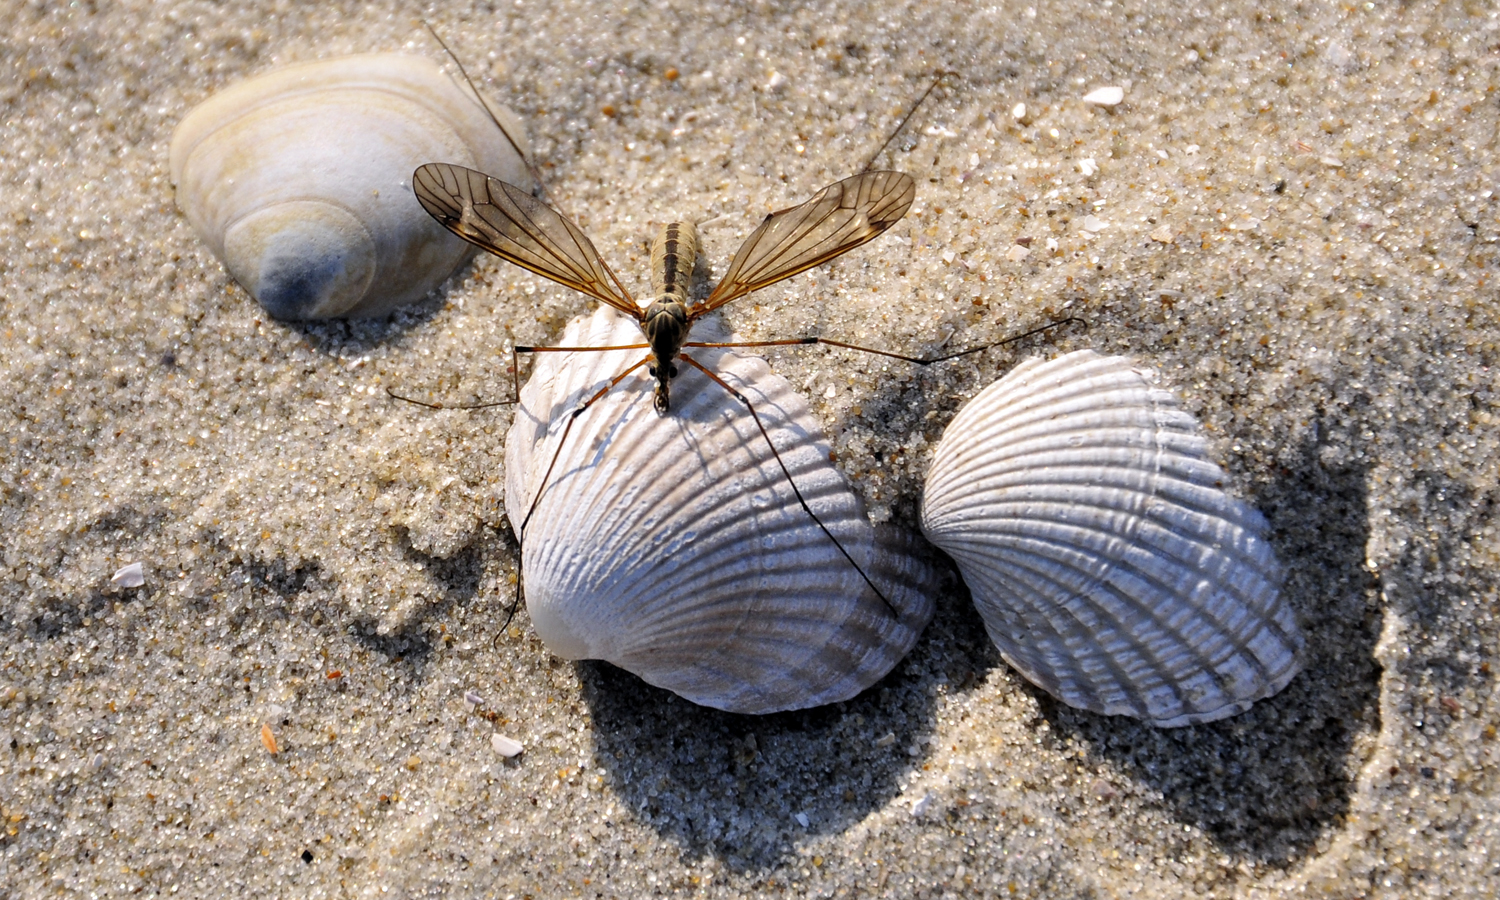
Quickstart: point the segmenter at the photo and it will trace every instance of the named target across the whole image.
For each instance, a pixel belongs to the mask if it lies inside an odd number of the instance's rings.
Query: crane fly
[[[744,395],[684,351],[696,347],[767,346],[817,343],[850,346],[819,338],[742,343],[688,341],[693,324],[701,317],[738,298],[827,262],[879,236],[902,218],[915,200],[915,181],[909,175],[892,171],[868,171],[829,185],[803,203],[768,214],[735,253],[723,278],[702,301],[691,300],[691,279],[698,252],[696,229],[691,223],[670,223],[663,228],[651,248],[653,294],[650,303],[637,303],[586,236],[570,219],[521,188],[456,164],[434,163],[421,166],[413,174],[413,192],[427,212],[454,234],[514,264],[594,298],[633,319],[641,330],[644,343],[604,347],[515,347],[516,352],[646,350],[645,355],[572,410],[548,469],[516,535],[522,539],[574,421],[591,405],[642,366],[654,380],[654,406],[658,415],[666,416],[671,408],[670,390],[679,360],[703,373],[747,408],[803,507],[893,613],[890,602],[809,507],[776,450],[759,416]]]

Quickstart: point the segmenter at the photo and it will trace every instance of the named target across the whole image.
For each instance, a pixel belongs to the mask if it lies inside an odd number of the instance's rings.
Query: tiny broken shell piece
[[[850,698],[880,679],[908,652],[933,612],[936,572],[915,553],[916,536],[871,525],[845,477],[828,461],[829,448],[805,400],[759,358],[722,349],[694,348],[690,355],[749,398],[797,487],[823,523],[881,590],[878,595],[799,503],[775,456],[744,406],[690,365],[680,364],[668,415],[656,415],[645,369],[627,378],[576,419],[552,466],[566,422],[578,404],[646,354],[643,350],[542,354],[525,389],[506,443],[506,504],[511,523],[521,534],[525,599],[537,633],[553,652],[568,659],[604,659],[696,703],[730,711],[756,714],[816,706]],[[571,322],[558,343],[569,346],[616,346],[641,343],[635,322],[602,306],[594,315]],[[694,331],[708,341],[729,339],[711,316]],[[529,522],[525,518],[539,489],[542,495]]]
[[[111,577],[111,583],[117,587],[129,589],[138,588],[144,585],[145,581],[142,562],[135,562],[118,569]]]
[[[494,751],[503,757],[508,758],[516,757],[523,752],[523,744],[509,737],[496,732],[491,734],[491,744]]]
[[[1227,476],[1209,459],[1196,423],[1169,392],[1154,388],[1130,360],[1080,350],[1051,361],[1029,360],[969,402],[948,427],[935,453],[923,493],[922,520],[926,537],[955,559],[991,635],[1007,662],[1035,684],[1072,706],[1107,714],[1131,715],[1165,728],[1207,722],[1235,714],[1284,687],[1300,669],[1304,639],[1279,589],[1281,570],[1265,537],[1267,526],[1259,512],[1221,490]]]
[[[1082,98],[1084,102],[1089,104],[1110,107],[1117,105],[1123,101],[1124,89],[1118,86],[1106,86],[1094,90],[1088,93]]]
[[[260,738],[263,745],[268,752],[274,756],[280,752],[280,747],[273,731],[268,723],[262,723],[260,734]]]
[[[531,182],[521,158],[480,105],[427,58],[389,53],[356,55],[285,67],[231,86],[193,109],[174,130],[168,162],[179,208],[229,272],[272,315],[283,320],[380,315],[429,293],[472,253],[472,248],[434,222],[416,201],[411,188],[412,173],[421,164],[438,161],[462,164],[528,188]],[[496,113],[513,137],[522,140],[518,122],[501,108]]]

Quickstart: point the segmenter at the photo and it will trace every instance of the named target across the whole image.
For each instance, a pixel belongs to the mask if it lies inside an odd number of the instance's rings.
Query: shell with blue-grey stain
[[[436,161],[462,163],[522,186],[531,184],[524,162],[479,103],[426,58],[397,54],[365,54],[291,66],[233,85],[192,110],[175,129],[168,155],[179,208],[232,275],[275,318],[298,319],[380,315],[431,292],[471,253],[473,248],[435,223],[414,199],[411,176],[418,165]],[[518,142],[522,133],[513,116],[499,108],[498,115]]]
[[[880,679],[908,652],[932,615],[936,579],[915,535],[872,526],[846,479],[830,462],[828,445],[806,402],[760,358],[722,349],[690,349],[688,353],[748,397],[806,502],[881,590],[874,591],[797,501],[770,448],[743,405],[698,371],[682,363],[668,415],[654,412],[650,378],[642,367],[577,418],[543,486],[569,414],[585,399],[646,354],[645,350],[539,354],[506,441],[506,508],[513,527],[521,529],[523,590],[534,628],[549,649],[565,659],[603,659],[701,705],[742,713],[765,713],[816,706],[850,698]],[[557,343],[566,347],[641,344],[637,323],[603,307],[571,323]],[[706,341],[728,339],[714,315],[697,326]]]
[[[927,476],[922,506],[923,533],[954,559],[1003,658],[1032,682],[1070,705],[1106,714],[1129,714],[1165,728],[1210,721],[1237,713],[1282,689],[1299,670],[1304,638],[1279,589],[1282,575],[1258,511],[1224,492],[1225,473],[1210,460],[1195,420],[1129,360],[1081,350],[1051,361],[1029,360],[969,402],[947,428]]]

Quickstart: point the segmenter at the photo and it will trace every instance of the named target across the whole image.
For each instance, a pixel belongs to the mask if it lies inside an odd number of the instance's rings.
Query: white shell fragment
[[[180,209],[230,273],[274,317],[292,319],[380,315],[431,292],[471,253],[472,248],[433,221],[417,202],[409,184],[417,165],[452,161],[525,187],[531,184],[523,162],[480,105],[426,58],[395,54],[367,54],[291,66],[233,85],[192,110],[175,129],[170,148],[170,171]],[[497,110],[510,134],[521,140],[521,130],[509,112]]]
[[[117,570],[112,576],[110,580],[115,587],[130,589],[142,587],[145,582],[142,562],[136,562],[125,566]]]
[[[1169,393],[1153,387],[1130,360],[1080,350],[1051,361],[1029,360],[972,400],[950,424],[934,456],[924,490],[922,522],[927,537],[954,558],[992,637],[1006,661],[1034,683],[1076,708],[1143,718],[1161,728],[1226,718],[1281,690],[1299,670],[1303,639],[1291,610],[1279,595],[1280,568],[1264,536],[1267,525],[1258,511],[1222,491],[1225,473],[1209,460],[1195,421]]]
[[[512,758],[519,755],[524,749],[522,744],[514,739],[498,733],[492,733],[491,738],[492,749],[501,756],[507,758]]]
[[[899,612],[899,620],[798,503],[771,451],[743,404],[682,361],[669,414],[657,416],[645,367],[630,375],[575,421],[522,538],[524,593],[536,632],[553,652],[568,659],[603,659],[699,704],[742,713],[768,713],[847,700],[880,679],[907,653],[932,615],[935,572],[915,555],[916,536],[872,527],[845,478],[828,460],[828,445],[804,400],[761,359],[720,349],[690,349],[689,354],[747,396],[809,505]],[[513,528],[521,529],[572,409],[646,354],[644,350],[539,354],[506,442],[506,506]],[[642,337],[634,322],[603,306],[594,315],[574,320],[557,343],[568,346],[640,345]],[[701,340],[728,340],[714,316],[699,323]]]
[[[1124,91],[1122,87],[1116,86],[1106,86],[1094,90],[1088,93],[1082,98],[1084,102],[1089,104],[1110,107],[1117,105],[1123,101]]]

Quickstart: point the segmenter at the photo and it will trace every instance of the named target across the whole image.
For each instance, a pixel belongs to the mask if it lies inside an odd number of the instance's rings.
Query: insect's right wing
[[[443,162],[421,165],[413,174],[412,186],[417,199],[430,215],[454,234],[518,266],[590,296],[639,320],[641,311],[582,231],[564,216],[520,188],[471,169]]]
[[[892,171],[876,171],[859,174],[827,186],[801,205],[770,213],[737,251],[720,283],[703,302],[693,307],[689,314],[694,318],[746,294],[824,263],[880,235],[905,215],[915,199],[915,181],[908,175]]]

